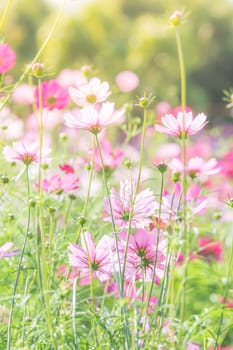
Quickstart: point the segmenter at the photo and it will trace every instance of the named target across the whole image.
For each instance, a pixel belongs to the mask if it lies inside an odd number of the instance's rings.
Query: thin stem
[[[7,4],[2,17],[0,23],[0,32],[1,32],[8,16],[11,6],[13,2],[12,0],[8,0],[7,3]]]
[[[176,31],[176,42],[178,54],[179,64],[180,71],[181,93],[181,102],[182,110],[184,111],[186,107],[186,77],[184,60],[182,47],[181,42],[181,40],[178,29]]]
[[[137,196],[139,189],[143,164],[144,147],[145,143],[145,139],[147,122],[147,110],[148,109],[144,108],[143,125],[142,129],[141,146],[140,152],[139,167],[136,185],[135,187],[135,191],[133,191],[133,196],[132,201],[130,207],[129,219],[129,223],[127,232],[125,248],[123,264],[122,275],[122,288],[124,288],[124,278],[126,265],[127,257],[129,242],[131,228],[133,216],[134,207]]]
[[[19,261],[16,278],[14,286],[10,312],[9,317],[8,329],[7,342],[7,350],[11,350],[11,343],[12,339],[11,335],[11,331],[15,301],[16,293],[19,280],[20,274],[22,268],[23,260],[24,255],[28,236],[30,224],[31,214],[31,209],[29,201],[30,197],[30,184],[29,179],[28,166],[26,166],[26,174],[27,192],[28,212],[27,218],[27,222],[25,235],[23,244],[20,256]]]
[[[79,349],[78,344],[77,330],[76,325],[76,294],[77,278],[75,278],[73,284],[73,290],[72,307],[72,323],[73,327],[74,343],[74,350],[78,350]]]

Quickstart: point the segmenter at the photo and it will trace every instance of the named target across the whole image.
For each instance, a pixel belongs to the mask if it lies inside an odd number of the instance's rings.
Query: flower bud
[[[180,179],[181,174],[180,173],[175,171],[176,172],[173,172],[172,176],[172,180],[175,184],[176,183],[180,181]]]
[[[81,226],[83,227],[86,223],[87,221],[87,219],[83,216],[82,215],[77,218],[77,223]]]
[[[37,62],[39,63],[34,63],[32,66],[32,71],[33,75],[37,78],[42,78],[44,74],[44,64]]]
[[[2,175],[1,178],[2,183],[5,184],[9,183],[9,177],[4,175]]]
[[[51,206],[48,208],[48,211],[51,216],[52,215],[56,212],[56,208]]]
[[[125,160],[124,161],[124,166],[129,169],[132,167],[132,161],[128,159],[127,159]]]
[[[167,164],[166,164],[162,162],[156,165],[157,169],[161,172],[159,173],[165,173],[167,170]]]
[[[77,197],[73,194],[68,194],[69,199],[71,200],[75,200]]]
[[[170,16],[169,21],[171,25],[175,26],[179,26],[181,24],[182,20],[182,12],[177,10],[178,11],[176,11]]]

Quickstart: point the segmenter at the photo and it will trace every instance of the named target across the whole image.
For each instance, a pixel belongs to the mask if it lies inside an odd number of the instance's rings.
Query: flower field
[[[0,20],[0,103],[1,179],[0,284],[0,350],[131,350],[233,350],[233,171],[232,120],[218,124],[204,112],[189,105],[188,94],[189,88],[186,69],[186,49],[182,42],[185,12],[176,10],[166,19],[176,46],[176,73],[178,78],[179,104],[175,105],[165,98],[161,101],[150,90],[139,96],[137,92],[144,77],[127,68],[117,74],[113,83],[106,80],[89,64],[74,68],[67,65],[53,75],[40,57],[59,27],[58,23],[62,16],[63,7],[34,58],[23,69],[18,67],[17,52],[3,31],[11,9],[11,1],[7,1]],[[232,91],[228,85],[223,93],[226,111],[231,112],[233,104]],[[20,74],[16,79],[12,73],[16,68]]]

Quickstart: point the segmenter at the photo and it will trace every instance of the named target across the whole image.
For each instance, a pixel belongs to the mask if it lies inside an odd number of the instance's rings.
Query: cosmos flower
[[[84,106],[92,104],[98,104],[104,102],[112,92],[109,89],[109,84],[106,82],[102,82],[97,78],[92,78],[87,82],[81,83],[81,85],[78,81],[76,88],[71,87],[69,88],[69,92],[70,96],[74,103],[75,103],[79,106]]]
[[[8,242],[6,243],[2,246],[0,248],[0,258],[6,258],[16,255],[19,251],[20,250],[9,251],[13,245],[13,243],[12,242]]]
[[[193,116],[192,112],[178,112],[177,118],[171,114],[167,114],[161,118],[162,125],[155,124],[155,129],[156,131],[181,138],[182,138],[183,134],[186,138],[196,133],[200,130],[207,124],[206,120],[207,116],[203,113],[198,114],[194,119]]]
[[[139,84],[139,79],[137,75],[134,72],[130,71],[123,71],[118,74],[117,75],[115,79],[116,83],[121,91],[124,92],[129,92],[137,88]]]
[[[0,43],[0,74],[8,72],[15,64],[16,62],[16,56],[15,52],[11,49],[9,45],[5,43]]]
[[[138,229],[134,235],[130,235],[126,263],[126,267],[125,276],[127,281],[134,280],[139,280],[152,281],[154,264],[157,257],[156,269],[154,278],[154,282],[158,284],[164,273],[166,258],[166,247],[167,243],[165,239],[160,235],[158,246],[158,250],[156,249],[157,237],[157,230],[155,229],[151,231],[144,229]],[[124,251],[125,249],[126,240],[127,232],[120,232],[120,249]]]
[[[49,80],[51,81],[42,82],[41,87],[42,108],[48,108],[48,110],[58,109],[62,109],[67,106],[69,101],[68,97],[68,93],[67,89],[61,86],[60,85],[56,80]],[[40,107],[39,95],[39,91],[38,86],[35,90],[35,101],[37,109],[41,108]]]
[[[119,226],[122,229],[128,228],[129,224],[130,211],[132,206],[132,200],[134,196],[135,185],[131,185],[129,181],[121,181],[120,184],[120,189],[119,193],[113,188],[110,192],[110,196],[115,224]],[[146,189],[136,195],[136,197],[133,209],[131,225],[132,228],[143,228],[147,226],[152,222],[151,217],[155,211],[156,205],[154,201],[154,197],[150,189]],[[110,214],[110,207],[108,197],[104,197],[104,206],[107,213]],[[111,222],[111,217],[109,216],[103,219]]]
[[[218,163],[216,159],[212,158],[206,162],[200,157],[193,157],[188,161],[186,166],[185,169],[187,174],[192,178],[203,175],[207,176],[216,174],[220,172],[220,168],[218,167]],[[169,165],[169,166],[173,171],[177,172],[182,173],[184,168],[183,163],[178,159],[176,158],[172,160],[172,161]]]
[[[103,129],[111,125],[119,124],[124,121],[125,117],[123,109],[114,111],[114,103],[107,102],[102,104],[102,106],[95,106],[91,105],[87,106],[80,110],[74,110],[76,111],[66,113],[65,117],[65,121],[66,125],[70,127],[89,131],[95,134],[99,133]]]
[[[29,144],[28,144],[21,142],[13,142],[13,146],[12,147],[8,146],[4,146],[3,153],[7,161],[14,162],[21,162],[28,166],[32,163],[39,163],[40,152],[39,148],[39,144],[36,142]],[[45,148],[42,152],[42,162],[46,163],[47,162],[49,161],[49,156],[50,150]]]
[[[81,278],[85,278],[89,276],[92,269],[92,274],[93,278],[98,278],[102,283],[110,279],[112,272],[112,268],[111,253],[114,249],[114,245],[113,241],[106,235],[102,237],[95,247],[93,238],[90,233],[87,231],[81,234],[81,247],[75,244],[76,243],[71,243],[69,247],[69,258],[70,266],[74,267],[79,269]]]
[[[72,173],[66,173],[62,176],[61,177],[58,173],[54,173],[47,178],[42,180],[42,189],[44,192],[61,194],[63,192],[69,192],[78,189],[80,180]]]

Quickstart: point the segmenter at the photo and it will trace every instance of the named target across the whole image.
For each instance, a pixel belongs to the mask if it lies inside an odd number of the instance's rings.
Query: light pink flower
[[[78,189],[79,187],[80,180],[75,175],[71,173],[67,173],[62,176],[61,177],[58,173],[54,173],[47,178],[42,180],[42,189],[44,192],[61,194],[63,192],[69,192]]]
[[[77,85],[87,83],[87,79],[84,76],[82,72],[78,70],[77,70],[66,69],[62,70],[57,78],[58,83],[63,86],[67,88],[71,87],[75,87]]]
[[[105,235],[100,240],[95,247],[93,238],[89,232],[85,232],[81,234],[81,247],[75,244],[76,243],[71,243],[69,247],[69,261],[71,266],[79,269],[81,278],[85,278],[90,276],[90,268],[91,266],[93,278],[98,278],[101,282],[105,282],[111,278],[112,270],[112,266],[111,255],[114,249],[114,243],[112,239]]]
[[[119,193],[113,188],[110,192],[110,196],[115,224],[122,229],[128,228],[130,212],[132,204],[132,200],[134,196],[135,185],[131,185],[129,181],[120,182],[120,189]],[[149,225],[152,221],[151,217],[155,211],[156,204],[154,200],[154,197],[150,189],[146,189],[136,195],[136,198],[133,210],[131,225],[132,228],[143,228]],[[105,196],[104,201],[104,206],[107,213],[110,214],[109,200]],[[111,217],[109,216],[103,220],[111,222]]]
[[[139,84],[139,79],[137,75],[134,72],[130,71],[122,71],[117,75],[115,79],[116,83],[121,91],[124,92],[129,92],[137,88]]]
[[[7,161],[14,162],[22,162],[27,166],[32,163],[39,163],[39,146],[37,142],[31,143],[32,144],[28,144],[21,142],[14,142],[12,147],[8,146],[4,146],[3,153]],[[45,162],[44,163],[49,161],[49,156],[50,150],[45,148],[42,152],[42,162]]]
[[[93,133],[99,133],[103,129],[111,125],[119,124],[124,121],[125,117],[123,109],[114,111],[114,103],[107,102],[102,104],[102,106],[92,106],[94,105],[86,106],[82,110],[77,110],[65,114],[65,122],[67,126],[84,130],[87,130]]]
[[[15,64],[16,62],[16,56],[15,52],[11,49],[9,45],[5,43],[0,43],[0,74],[8,72]]]
[[[185,168],[186,173],[192,178],[203,175],[206,176],[212,175],[216,174],[220,172],[220,168],[218,167],[218,163],[216,159],[215,158],[211,158],[210,160],[206,162],[200,157],[192,157],[188,162]],[[169,165],[170,168],[175,172],[183,173],[183,171],[184,167],[182,163],[179,159],[176,158],[172,160],[172,161]]]
[[[41,86],[42,102],[42,107],[44,108],[48,108],[49,110],[58,109],[62,109],[67,106],[69,101],[67,89],[59,85],[59,83],[55,80],[51,80],[46,82],[42,82]],[[39,94],[38,86],[35,90],[35,100],[36,106],[39,110],[40,107]]]
[[[34,93],[35,87],[25,84],[21,84],[23,85],[19,85],[15,90],[12,95],[12,100],[16,103],[26,105],[32,105],[34,102]]]
[[[203,113],[198,114],[194,119],[192,113],[193,112],[178,112],[178,113],[177,117],[175,117],[171,114],[167,114],[161,118],[162,125],[155,124],[155,129],[156,131],[181,138],[183,134],[186,138],[187,137],[196,133],[200,130],[207,124],[206,120],[207,116]]]
[[[109,169],[113,169],[117,167],[121,162],[124,156],[124,152],[119,148],[113,149],[113,148],[110,142],[106,140],[102,140],[101,143],[102,156],[103,158],[104,166]],[[95,149],[95,168],[97,172],[101,171],[102,167],[102,165],[99,153],[97,147]],[[94,149],[90,149],[90,153],[92,154]]]
[[[130,235],[127,255],[125,276],[127,281],[135,280],[139,280],[152,281],[154,264],[157,257],[156,269],[154,278],[154,282],[158,284],[160,280],[164,274],[166,259],[166,249],[167,243],[165,239],[161,236],[158,243],[158,251],[156,250],[157,240],[157,230],[155,229],[151,231],[144,229],[138,229],[134,235]],[[126,240],[127,232],[121,232],[120,235],[120,248],[122,254],[125,249]]]
[[[72,88],[74,87],[69,88],[69,93],[72,100],[79,106],[84,106],[92,104],[96,104],[104,102],[108,97],[111,93],[111,91],[109,91],[109,84],[106,82],[102,82],[97,78],[91,78],[89,82],[85,83],[77,83],[77,88]]]
[[[4,107],[0,112],[0,133],[3,137],[4,138],[8,140],[17,139],[23,136],[24,130],[24,123],[22,119],[20,119],[15,115],[14,115],[8,107]]]
[[[200,345],[199,345],[195,343],[188,343],[187,346],[187,350],[200,350]]]
[[[13,245],[13,243],[12,242],[8,242],[6,243],[2,246],[0,248],[0,258],[7,258],[12,256],[18,253],[19,251],[20,250],[9,251]]]

